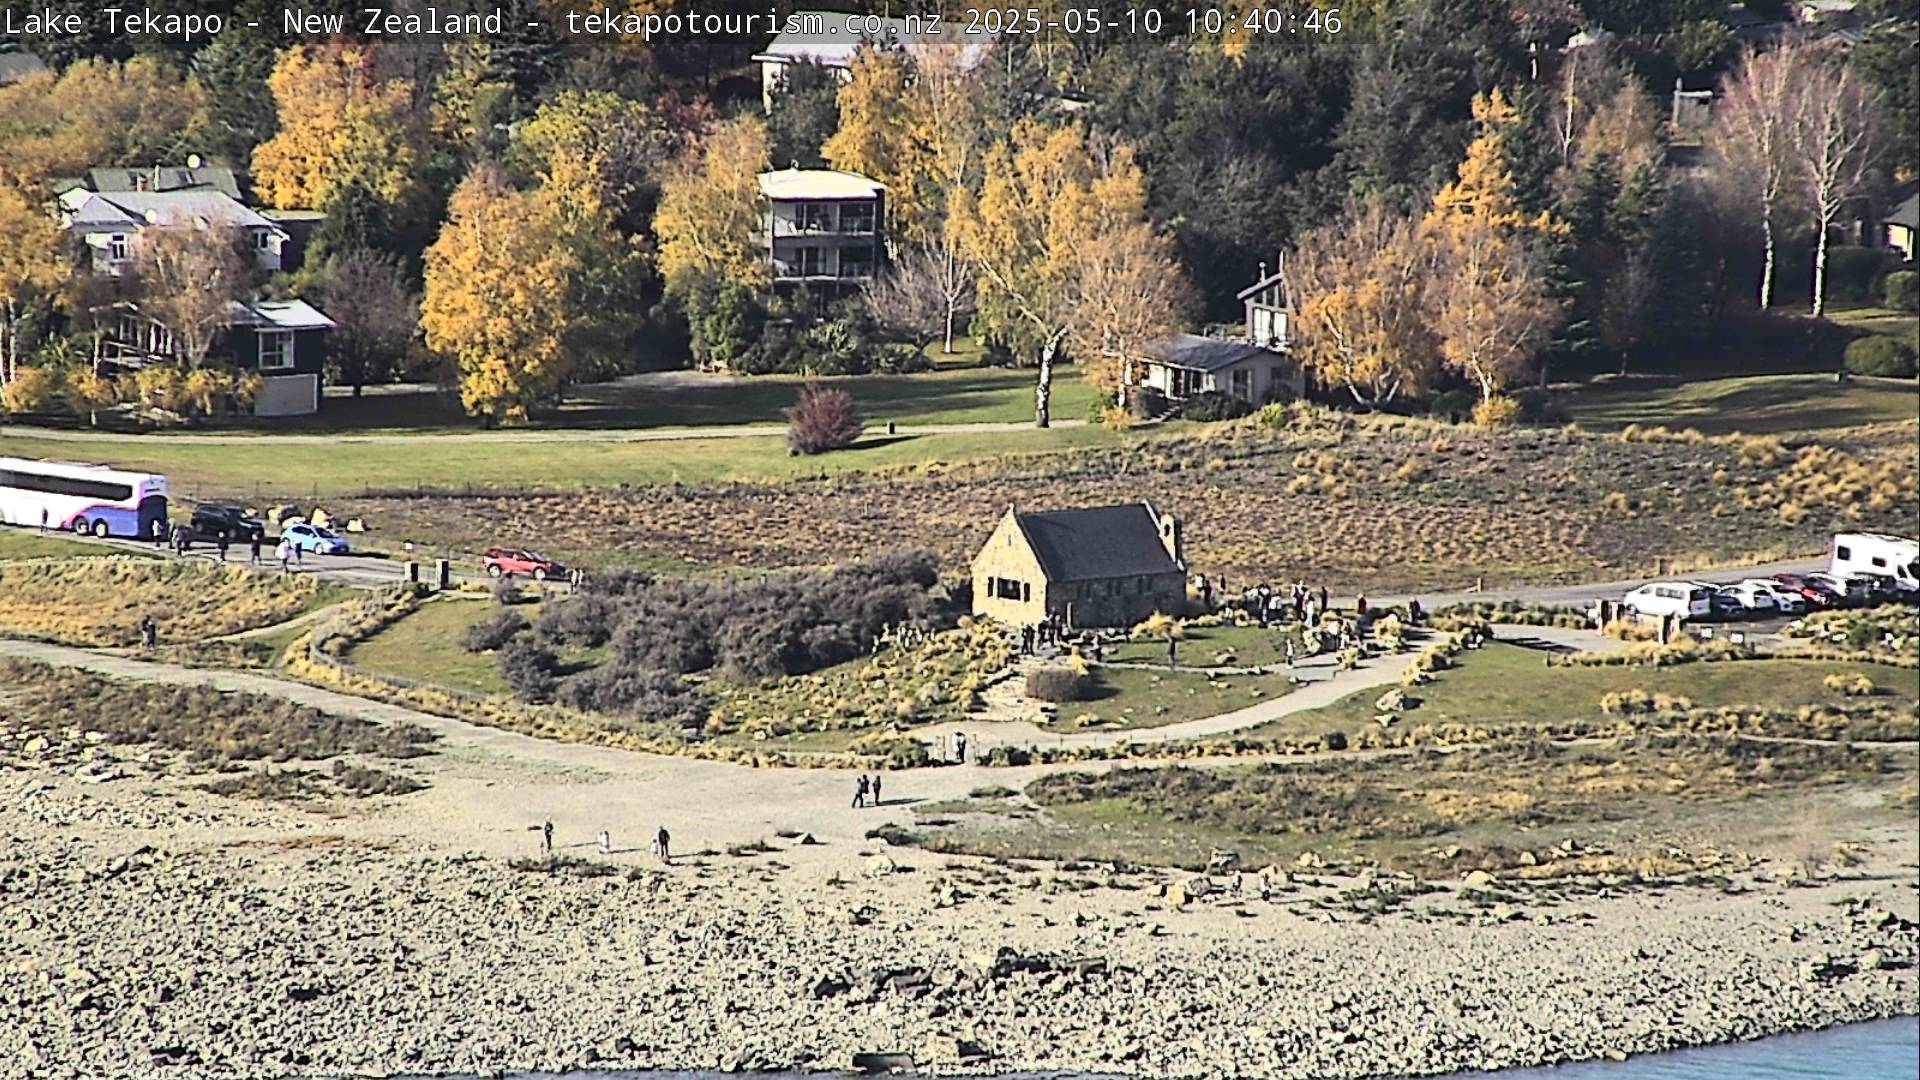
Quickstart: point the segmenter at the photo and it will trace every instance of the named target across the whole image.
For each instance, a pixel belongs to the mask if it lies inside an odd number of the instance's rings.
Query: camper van
[[[1879,533],[1843,533],[1833,535],[1829,547],[1829,571],[1834,577],[1844,579],[1850,576],[1868,575],[1891,580],[1894,589],[1909,599],[1920,596],[1920,541]]]

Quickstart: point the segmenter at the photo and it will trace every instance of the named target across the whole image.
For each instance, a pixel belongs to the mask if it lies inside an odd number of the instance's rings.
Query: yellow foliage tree
[[[0,184],[0,383],[9,380],[21,362],[18,326],[22,307],[30,298],[52,294],[68,277],[69,265],[60,255],[60,232],[49,215],[13,188]]]
[[[61,379],[58,371],[42,366],[19,368],[0,390],[0,406],[12,413],[36,413],[45,411],[61,399]]]
[[[380,77],[370,48],[351,44],[297,45],[283,52],[267,82],[276,104],[279,128],[273,138],[255,148],[252,161],[254,187],[269,204],[282,208],[323,206],[335,190],[356,179],[391,205],[408,207],[417,193],[423,136],[422,113],[413,108],[413,86],[408,79]]]
[[[1135,379],[1134,366],[1150,341],[1172,332],[1182,312],[1192,304],[1192,292],[1175,257],[1171,241],[1143,221],[1094,235],[1080,248],[1075,297],[1068,319],[1068,345],[1082,366],[1082,378],[1101,391],[1114,396],[1120,408],[1126,408]]]
[[[761,222],[759,175],[766,169],[768,148],[765,124],[756,117],[743,116],[722,123],[704,137],[688,145],[667,167],[653,224],[658,244],[659,267],[670,288],[698,274],[713,274],[741,284],[757,286],[765,282],[766,270],[756,238]]]
[[[978,272],[979,316],[991,336],[1037,361],[1036,426],[1049,426],[1052,371],[1060,349],[1073,331],[1076,311],[1082,310],[1088,271],[1099,264],[1083,254],[1146,222],[1146,183],[1130,149],[1122,145],[1096,155],[1085,132],[1072,126],[1050,128],[1026,118],[985,154],[980,194],[958,190],[949,212],[954,238]]]
[[[564,384],[572,364],[563,339],[568,322],[566,298],[573,292],[580,269],[578,257],[560,238],[556,212],[549,195],[515,191],[497,170],[483,165],[464,178],[450,200],[446,224],[426,255],[425,286],[421,320],[429,347],[452,358],[460,371],[462,402],[467,411],[489,424],[525,420],[531,405],[554,397]]]
[[[902,236],[924,236],[926,208],[923,188],[930,165],[914,130],[913,63],[904,50],[861,47],[854,56],[847,80],[838,92],[839,126],[822,146],[822,155],[835,168],[860,174],[887,185],[887,214],[891,230]]]
[[[169,364],[153,364],[142,368],[134,374],[135,397],[143,407],[172,412],[184,411],[185,400],[183,375],[179,369]]]
[[[0,90],[0,173],[26,191],[42,190],[55,178],[77,175],[91,167],[116,164],[145,165],[179,157],[188,133],[201,119],[207,104],[198,80],[157,56],[143,55],[121,63],[100,59],[82,59],[58,74],[42,73]]]
[[[90,364],[71,369],[65,381],[63,391],[69,406],[74,412],[86,414],[90,425],[97,425],[99,412],[117,403],[120,398],[120,387],[113,381],[103,376]]]
[[[1313,230],[1288,255],[1285,278],[1293,310],[1290,350],[1324,387],[1345,387],[1357,402],[1382,405],[1402,394],[1420,395],[1429,388],[1438,369],[1437,345],[1427,325],[1424,298],[1432,260],[1414,222],[1376,198],[1349,205],[1341,218]]]

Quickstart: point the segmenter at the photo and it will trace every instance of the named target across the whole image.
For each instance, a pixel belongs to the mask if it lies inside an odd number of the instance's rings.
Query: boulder
[[[1394,688],[1381,695],[1375,702],[1375,711],[1386,713],[1400,711],[1408,707],[1408,698],[1404,690],[1398,688]]]
[[[897,864],[888,856],[881,854],[869,858],[865,865],[865,874],[871,878],[881,878],[894,874],[898,869]]]
[[[1494,886],[1495,881],[1491,874],[1483,870],[1474,870],[1465,875],[1461,887],[1466,890],[1485,890]]]

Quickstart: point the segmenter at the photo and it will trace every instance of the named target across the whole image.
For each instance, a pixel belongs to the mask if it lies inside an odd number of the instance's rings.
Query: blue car
[[[306,524],[296,524],[286,528],[281,535],[281,540],[300,551],[328,555],[345,555],[351,550],[347,541],[326,529]]]

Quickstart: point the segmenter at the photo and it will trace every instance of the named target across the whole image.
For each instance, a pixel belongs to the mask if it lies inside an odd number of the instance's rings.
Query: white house
[[[783,169],[760,174],[759,187],[763,202],[764,248],[775,288],[807,286],[831,295],[859,289],[876,273],[882,257],[886,187],[881,183],[855,173],[826,169]]]
[[[58,204],[64,228],[81,237],[90,250],[93,271],[117,277],[127,270],[136,255],[139,235],[149,228],[192,227],[225,227],[241,232],[258,268],[268,273],[282,270],[282,251],[289,238],[287,231],[217,189],[205,187],[160,191],[126,191],[98,192],[75,186],[59,195]]]
[[[1176,334],[1154,341],[1141,358],[1142,384],[1156,390],[1174,403],[1207,391],[1227,394],[1256,407],[1270,402],[1295,399],[1305,394],[1304,372],[1287,352],[1290,308],[1286,302],[1283,273],[1263,274],[1260,279],[1237,295],[1244,307],[1243,334],[1234,338]]]
[[[789,65],[811,61],[833,70],[844,81],[848,76],[854,56],[862,46],[902,47],[911,53],[931,46],[962,48],[962,65],[968,69],[980,62],[992,40],[984,35],[963,35],[954,16],[936,19],[932,16],[897,18],[840,12],[798,11],[787,17],[782,30],[753,60],[760,63],[764,109],[770,112]]]

